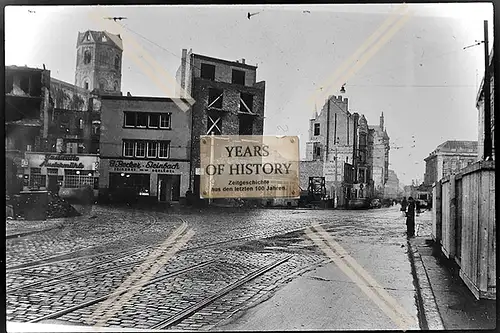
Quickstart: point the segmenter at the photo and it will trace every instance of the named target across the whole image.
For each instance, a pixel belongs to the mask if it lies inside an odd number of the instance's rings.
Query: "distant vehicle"
[[[418,201],[420,208],[427,208],[428,206],[428,204],[426,200],[419,199],[416,201]]]
[[[370,207],[373,208],[380,208],[382,207],[382,203],[381,203],[380,199],[373,199],[370,204]]]

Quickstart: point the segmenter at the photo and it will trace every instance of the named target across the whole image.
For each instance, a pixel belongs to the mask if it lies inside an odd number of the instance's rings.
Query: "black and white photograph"
[[[10,332],[100,332],[377,330],[493,330],[497,328],[496,301],[495,102],[495,20],[492,2],[340,4],[201,4],[46,5],[4,5],[4,86],[6,223],[5,228],[5,331]]]

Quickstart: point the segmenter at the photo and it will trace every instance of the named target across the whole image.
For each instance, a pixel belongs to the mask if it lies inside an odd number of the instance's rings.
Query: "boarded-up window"
[[[214,88],[209,88],[208,105],[208,107],[222,109],[223,103],[223,90]]]
[[[241,93],[240,98],[240,112],[244,112],[251,113],[253,112],[253,97],[255,97],[251,94],[245,93]]]

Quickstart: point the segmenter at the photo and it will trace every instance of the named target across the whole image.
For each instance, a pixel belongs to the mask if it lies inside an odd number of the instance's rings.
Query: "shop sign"
[[[80,158],[75,155],[66,155],[46,154],[44,160],[40,165],[40,167],[57,168],[69,168],[82,169],[84,168],[84,164],[80,162]]]
[[[202,198],[296,198],[300,197],[299,178],[299,141],[297,136],[220,136],[201,136],[200,141],[200,194]]]
[[[167,173],[174,174],[180,172],[180,162],[166,162],[150,161],[118,160],[110,160],[109,165],[110,171],[131,172],[163,173]]]

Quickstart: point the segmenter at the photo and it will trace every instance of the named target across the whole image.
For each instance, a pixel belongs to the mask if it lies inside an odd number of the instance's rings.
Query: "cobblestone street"
[[[49,322],[55,320],[78,325],[95,325],[100,318],[99,305],[129,279],[152,251],[184,223],[195,235],[136,292],[132,292],[106,322],[104,326],[149,329],[159,326],[176,329],[214,329],[234,315],[267,299],[284,285],[305,272],[330,261],[304,234],[304,229],[317,222],[384,286],[394,286],[393,296],[400,299],[410,313],[416,312],[413,301],[398,294],[402,290],[413,292],[413,287],[409,264],[406,257],[405,223],[397,206],[366,211],[296,210],[265,209],[251,210],[217,209],[165,212],[95,206],[82,216],[57,221],[63,227],[7,239],[7,320],[18,322]],[[284,262],[234,287],[234,283],[254,272],[280,260]]]

